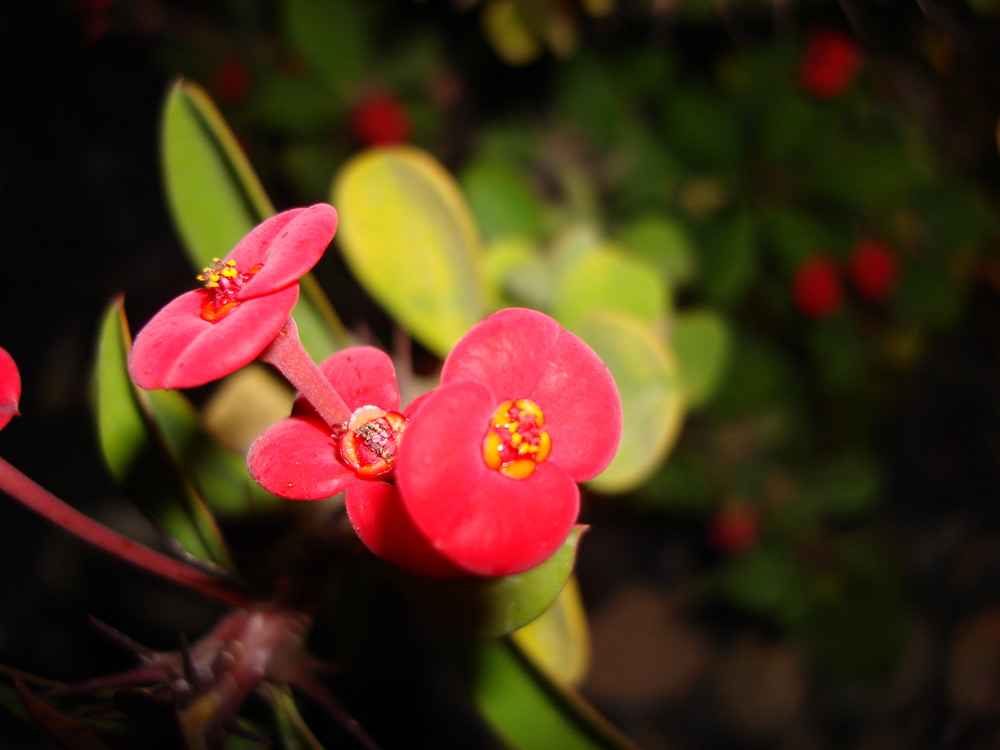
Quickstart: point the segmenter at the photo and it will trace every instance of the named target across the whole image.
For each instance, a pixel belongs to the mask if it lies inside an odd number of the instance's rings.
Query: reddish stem
[[[260,360],[273,366],[280,371],[289,382],[313,407],[322,419],[332,428],[347,422],[350,418],[352,412],[344,401],[305,350],[300,340],[295,322],[290,316],[286,323],[275,339],[260,355]]]
[[[58,526],[107,553],[115,556],[149,572],[230,605],[245,606],[249,600],[217,577],[145,546],[105,526],[70,506],[43,488],[6,461],[0,457],[0,489]]]

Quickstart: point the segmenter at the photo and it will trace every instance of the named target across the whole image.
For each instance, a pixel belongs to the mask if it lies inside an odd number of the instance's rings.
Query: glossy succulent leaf
[[[668,291],[662,277],[647,262],[624,253],[611,245],[603,245],[592,249],[566,268],[555,281],[551,312],[566,326],[572,328],[576,321],[598,309],[611,309],[627,314],[650,328],[664,321],[668,308]]]
[[[129,378],[126,365],[131,340],[122,302],[119,298],[108,309],[101,328],[94,378],[94,391],[99,443],[112,474],[148,517],[172,537],[191,555],[204,561],[224,565],[228,564],[228,554],[213,516],[191,483],[182,473],[163,433],[153,418],[153,409],[148,393],[137,388]]]
[[[164,110],[161,142],[165,184],[171,212],[194,268],[201,269],[215,257],[223,257],[256,225],[276,212],[232,132],[205,92],[195,84],[181,80],[170,90]],[[293,312],[304,345],[313,357],[320,359],[349,344],[349,337],[317,283],[308,275],[300,281],[301,296]]]
[[[678,436],[684,411],[682,393],[673,356],[664,341],[651,330],[631,317],[614,311],[600,310],[578,319],[570,329],[588,343],[609,368],[616,381],[622,398],[623,418],[623,433],[617,455],[608,467],[589,484],[602,492],[623,492],[638,486],[663,462]]]
[[[542,614],[554,601],[571,575],[575,563],[577,547],[584,527],[577,526],[553,556],[539,566],[519,574],[492,578],[469,577],[445,579],[422,578],[399,572],[399,579],[407,592],[416,598],[419,604],[447,630],[467,637],[490,638],[509,633],[522,627]]]
[[[338,235],[343,253],[355,275],[368,291],[398,322],[435,353],[444,356],[454,343],[488,311],[490,297],[486,285],[480,241],[472,215],[454,179],[431,154],[410,146],[371,149],[350,160],[336,177],[332,199],[342,217]]]
[[[559,684],[570,686],[578,685],[585,676],[590,656],[589,634],[586,617],[576,577],[572,575],[551,606],[536,619],[511,634],[513,640],[538,667]]]
[[[705,309],[686,312],[676,316],[672,323],[671,346],[677,358],[680,382],[684,393],[685,401],[689,408],[695,408],[704,404],[712,395],[721,379],[727,362],[730,342],[730,331],[723,318],[713,311]]]
[[[481,642],[477,645],[473,659],[472,672],[474,698],[483,717],[508,746],[517,750],[552,750],[556,748],[579,750],[635,750],[634,744],[617,730],[576,693],[561,686],[538,668],[511,637]]]

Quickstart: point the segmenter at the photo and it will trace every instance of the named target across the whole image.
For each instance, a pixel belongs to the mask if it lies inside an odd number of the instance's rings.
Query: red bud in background
[[[817,98],[830,99],[841,96],[848,88],[860,65],[861,59],[860,51],[855,41],[840,31],[829,29],[815,29],[808,34],[805,49],[799,64],[798,76],[801,88],[807,93]]]
[[[892,247],[886,242],[878,238],[870,237],[861,240],[852,251],[848,269],[851,282],[861,297],[870,302],[879,303],[885,300],[895,287],[898,267],[896,255]]]
[[[355,105],[351,115],[351,129],[356,138],[366,146],[392,145],[407,142],[411,133],[411,122],[405,107],[391,94],[376,94],[363,99]]]
[[[803,262],[797,270],[793,283],[793,296],[796,307],[806,316],[818,319],[829,317],[839,310],[843,295],[839,275],[833,261],[824,256],[816,256]]]

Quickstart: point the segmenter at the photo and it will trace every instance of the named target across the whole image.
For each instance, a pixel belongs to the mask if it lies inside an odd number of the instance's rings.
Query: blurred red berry
[[[860,296],[869,302],[878,303],[884,301],[894,288],[897,276],[897,259],[893,248],[886,242],[877,238],[869,237],[861,240],[853,249],[849,262],[849,273],[851,281]]]
[[[399,144],[408,141],[411,133],[411,124],[409,116],[405,108],[394,96],[387,94],[376,94],[362,100],[356,104],[351,115],[351,129],[357,139],[365,145],[370,146]]]
[[[708,528],[708,543],[717,551],[733,556],[745,553],[755,545],[760,535],[760,520],[756,509],[743,505],[728,505],[716,511],[710,520]]]
[[[833,261],[824,256],[815,256],[802,263],[797,270],[793,283],[793,294],[795,305],[806,316],[819,319],[828,317],[836,312],[840,308],[843,294],[839,274]]]
[[[244,101],[250,93],[250,76],[245,62],[237,57],[223,63],[213,74],[212,87],[219,99],[226,102],[237,103]]]
[[[799,64],[799,83],[805,92],[817,98],[830,99],[841,96],[848,88],[861,62],[860,50],[854,40],[840,31],[829,29],[816,29],[808,33],[805,49]]]

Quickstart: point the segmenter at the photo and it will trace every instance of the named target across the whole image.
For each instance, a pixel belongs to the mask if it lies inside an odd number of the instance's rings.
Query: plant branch
[[[271,344],[262,353],[258,359],[275,367],[313,407],[322,419],[332,428],[349,421],[352,411],[347,405],[305,350],[300,340],[295,322],[290,316],[285,325]]]
[[[218,577],[154,550],[107,527],[72,507],[43,488],[6,461],[0,457],[0,489],[29,508],[63,529],[103,551],[149,572],[224,603],[239,606],[246,605],[249,600]]]

